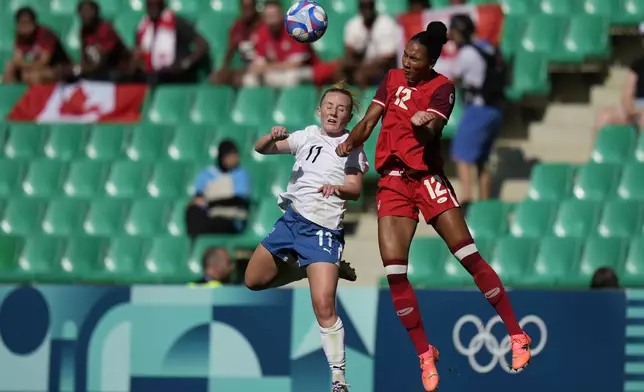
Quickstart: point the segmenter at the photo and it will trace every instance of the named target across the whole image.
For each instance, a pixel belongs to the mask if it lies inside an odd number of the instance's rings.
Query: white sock
[[[332,382],[338,381],[345,384],[345,368],[346,364],[345,353],[344,330],[343,324],[339,316],[336,322],[333,326],[328,328],[320,327],[320,332],[323,349],[327,358],[332,374]]]

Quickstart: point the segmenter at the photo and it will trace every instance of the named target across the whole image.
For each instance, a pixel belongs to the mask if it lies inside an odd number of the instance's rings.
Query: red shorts
[[[413,176],[407,176],[401,171],[386,171],[379,181],[376,199],[379,218],[386,216],[399,216],[412,218],[418,221],[420,210],[427,223],[440,214],[452,208],[460,207],[451,184],[446,177],[435,174],[424,175],[420,173]]]

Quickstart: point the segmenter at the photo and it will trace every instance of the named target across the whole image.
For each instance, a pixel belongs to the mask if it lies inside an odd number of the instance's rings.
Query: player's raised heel
[[[428,351],[423,354],[419,356],[420,360],[420,364],[422,371],[422,380],[425,390],[429,392],[434,391],[438,388],[439,380],[439,376],[437,371],[436,364],[439,359],[439,351],[434,347],[430,345]]]
[[[341,260],[339,266],[339,278],[342,279],[349,281],[354,282],[357,280],[357,275],[355,270],[351,265],[350,263],[345,260]]]
[[[330,392],[349,392],[349,385],[344,383],[338,382],[340,381],[334,381],[332,385],[332,391]]]
[[[531,359],[531,339],[527,334],[523,333],[522,334],[512,335],[510,338],[511,342],[512,356],[512,370],[517,371],[526,367],[529,363]]]

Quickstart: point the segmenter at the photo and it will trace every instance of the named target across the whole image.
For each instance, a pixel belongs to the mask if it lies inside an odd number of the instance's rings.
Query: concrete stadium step
[[[629,67],[615,66],[610,67],[608,76],[604,83],[604,86],[611,88],[621,89],[625,82],[629,71]]]
[[[591,90],[591,103],[593,111],[596,114],[599,109],[606,107],[619,106],[621,99],[621,88],[610,88],[603,86],[594,86]]]
[[[586,104],[553,104],[548,107],[543,120],[543,124],[571,127],[585,127],[592,128],[594,121],[595,115],[591,107]]]

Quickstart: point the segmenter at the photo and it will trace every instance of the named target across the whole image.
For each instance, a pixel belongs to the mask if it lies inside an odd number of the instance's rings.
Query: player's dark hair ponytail
[[[431,62],[435,62],[440,56],[444,44],[448,41],[447,34],[447,28],[445,24],[439,21],[434,21],[429,23],[425,31],[418,33],[412,37],[410,41],[416,41],[426,47]]]

